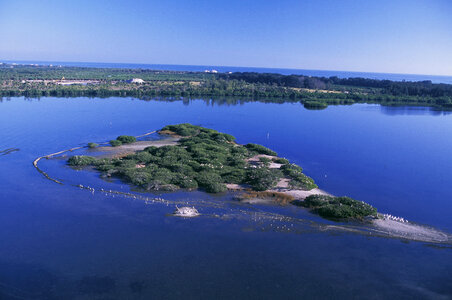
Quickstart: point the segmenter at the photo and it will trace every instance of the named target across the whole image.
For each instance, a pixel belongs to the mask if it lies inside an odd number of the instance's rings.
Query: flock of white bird
[[[388,220],[390,220],[404,223],[408,223],[408,220],[404,219],[405,218],[393,216],[389,214],[382,214],[383,218],[383,219]]]

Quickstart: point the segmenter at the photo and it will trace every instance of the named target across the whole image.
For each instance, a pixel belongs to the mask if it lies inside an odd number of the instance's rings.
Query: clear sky
[[[0,0],[0,60],[110,62],[167,64],[244,66],[336,70],[446,75],[452,75],[452,0],[393,0],[357,1],[345,0],[337,1],[317,0],[313,1],[271,0],[162,0],[158,1],[126,0],[122,1],[106,0],[50,1]]]

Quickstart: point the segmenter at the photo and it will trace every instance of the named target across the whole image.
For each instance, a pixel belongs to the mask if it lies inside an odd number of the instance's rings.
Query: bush
[[[238,184],[245,182],[246,178],[246,170],[242,169],[230,169],[222,174],[222,179],[223,177],[224,182]]]
[[[314,212],[325,218],[335,220],[345,220],[356,219],[361,220],[367,216],[375,216],[377,213],[377,209],[366,203],[347,197],[337,197],[322,195],[312,195],[307,197],[304,201],[298,203],[302,205],[302,206],[313,209]]]
[[[133,136],[122,135],[117,137],[117,140],[124,144],[128,144],[131,143],[136,142],[136,138]]]
[[[227,134],[223,134],[224,138],[229,142],[235,142],[236,138],[234,136]]]
[[[72,166],[85,166],[94,164],[96,160],[96,158],[89,156],[81,156],[75,155],[77,156],[73,156],[68,159],[68,164]]]
[[[272,161],[272,160],[266,157],[259,157],[260,162],[261,162],[266,166],[268,166]]]
[[[302,173],[302,169],[300,166],[293,164],[286,164],[282,165],[281,170],[285,176],[289,177],[291,179],[289,182],[289,187],[297,189],[310,190],[314,188],[317,188],[317,185],[315,184],[313,179],[309,177]]]
[[[135,169],[137,162],[137,161],[130,159],[123,159],[119,161],[116,164],[119,168],[124,169]]]
[[[158,157],[153,155],[146,151],[140,151],[133,157],[139,162],[144,163],[146,164],[159,161],[161,159]]]
[[[115,147],[123,145],[122,144],[122,142],[118,140],[112,140],[109,142],[111,146]]]
[[[173,180],[173,182],[174,184],[179,186],[182,188],[190,189],[194,189],[198,188],[198,184],[196,180],[193,177],[180,174],[177,174]]]
[[[315,183],[313,179],[309,177],[302,173],[300,173],[296,176],[292,177],[292,178],[289,182],[289,186],[290,188],[306,190],[311,190],[318,187]]]
[[[159,180],[152,180],[146,185],[146,189],[148,190],[155,191],[175,191],[179,189],[178,187],[172,184],[165,183]]]
[[[277,157],[279,158],[275,158],[272,160],[276,163],[286,165],[284,164],[289,164],[289,160],[288,160],[284,158],[281,158]]]
[[[218,173],[206,171],[201,171],[201,172],[197,174],[196,179],[200,187],[204,188],[206,192],[211,193],[217,193],[226,191],[227,189],[226,185],[222,182],[222,178],[221,177]]]
[[[212,138],[216,141],[222,143],[229,142],[233,142],[235,141],[235,137],[231,135],[217,132],[210,134],[210,138]]]
[[[127,180],[133,184],[137,186],[144,186],[150,182],[153,178],[152,175],[146,172],[139,169],[135,169],[135,170],[126,171]]]
[[[99,144],[95,143],[88,143],[88,147],[91,148],[95,148],[99,146]]]
[[[101,165],[97,165],[96,168],[97,170],[111,174],[115,173],[119,170],[117,170],[115,165],[111,164],[99,164]]]
[[[205,191],[209,193],[219,193],[227,191],[227,188],[225,184],[224,183],[214,182],[204,186]]]
[[[158,168],[153,174],[153,178],[156,180],[158,180],[164,183],[170,184],[172,182],[176,175],[169,170],[165,168]]]
[[[170,131],[176,133],[177,135],[184,136],[192,136],[198,134],[200,131],[201,127],[197,126],[187,123],[182,123],[184,124],[172,125],[168,125],[161,129],[161,131]]]
[[[247,181],[255,191],[263,191],[274,187],[282,176],[281,172],[276,169],[270,169],[263,167],[259,167],[257,168],[253,168],[248,170],[247,175]]]
[[[328,107],[328,104],[324,103],[325,102],[313,101],[307,101],[303,102],[303,104],[306,109],[316,110],[320,110],[324,109]]]
[[[263,154],[267,155],[276,156],[277,154],[277,153],[261,145],[250,143],[248,144],[245,145],[245,146],[248,150],[256,152],[259,154]]]
[[[281,168],[285,176],[286,175],[292,177],[292,176],[296,176],[299,174],[303,171],[301,167],[295,164],[284,164]]]

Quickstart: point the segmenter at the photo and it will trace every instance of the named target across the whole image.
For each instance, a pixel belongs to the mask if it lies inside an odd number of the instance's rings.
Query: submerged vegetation
[[[358,78],[318,77],[299,75],[285,75],[269,73],[238,72],[234,73],[217,73],[166,71],[139,69],[92,68],[74,67],[35,66],[2,64],[0,68],[0,97],[24,96],[29,97],[51,96],[56,97],[74,97],[78,96],[95,97],[108,97],[112,96],[146,98],[159,96],[170,97],[231,96],[254,100],[285,102],[300,102],[308,109],[323,109],[332,104],[377,103],[385,105],[418,105],[431,106],[441,109],[452,109],[452,84],[434,84],[430,81],[409,82]],[[143,79],[138,83],[132,81],[133,78]]]

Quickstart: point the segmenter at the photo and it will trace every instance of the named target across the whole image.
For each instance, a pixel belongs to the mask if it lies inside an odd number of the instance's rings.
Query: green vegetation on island
[[[100,145],[99,144],[90,142],[89,144],[88,142],[88,148],[92,148],[90,149],[95,148],[96,148]]]
[[[122,136],[118,136],[116,140],[120,141],[123,144],[127,144],[131,143],[136,142],[136,138],[134,136],[120,135]]]
[[[123,145],[121,144],[123,143],[119,140],[115,139],[116,140],[110,140],[109,142],[111,146],[116,147]]]
[[[177,145],[158,147],[152,146],[133,154],[120,158],[109,158],[97,159],[87,156],[72,156],[67,163],[72,166],[81,166],[92,165],[106,176],[114,176],[119,177],[137,186],[150,190],[176,190],[181,188],[192,189],[201,188],[210,193],[217,193],[226,191],[226,184],[241,184],[248,185],[256,191],[261,191],[274,188],[281,178],[288,178],[290,186],[308,190],[317,187],[312,179],[303,174],[301,167],[291,164],[285,159],[277,158],[275,152],[263,146],[254,144],[240,145],[235,143],[235,137],[214,130],[188,124],[166,126],[161,129],[160,133],[167,133],[182,136]],[[121,136],[109,142],[113,146],[117,146],[135,141],[133,137]],[[269,163],[272,159],[258,155],[267,155],[283,164],[280,169],[270,168]],[[259,157],[257,161],[250,162],[251,157]]]
[[[338,197],[323,195],[312,195],[305,198],[304,201],[295,201],[294,205],[302,206],[310,209],[314,212],[325,218],[333,220],[353,219],[360,220],[369,216],[377,217],[377,209],[366,203],[347,197]]]
[[[118,136],[115,140],[110,140],[109,142],[111,146],[116,147],[120,146],[123,144],[128,144],[132,143],[136,141],[136,139],[134,136],[120,135],[122,136]]]
[[[325,109],[328,105],[362,103],[378,103],[384,105],[423,105],[445,110],[452,109],[452,84],[435,84],[430,81],[420,81],[416,82],[381,80],[358,78],[319,77],[300,75],[285,75],[270,73],[255,73],[251,72],[221,73],[170,71],[139,69],[93,68],[75,67],[41,66],[1,64],[0,69],[0,97],[11,97],[15,96],[36,97],[48,96],[57,97],[109,97],[113,96],[126,97],[134,97],[146,100],[157,97],[187,98],[198,97],[239,97],[242,101],[299,102],[309,109]]]
[[[285,158],[277,157],[277,153],[261,145],[253,144],[240,145],[236,143],[233,136],[210,129],[185,123],[187,124],[170,125],[159,130],[160,134],[167,134],[181,137],[177,144],[158,147],[150,146],[143,150],[122,157],[108,158],[97,158],[89,156],[73,156],[68,159],[68,165],[78,167],[91,166],[101,172],[103,177],[118,177],[129,183],[149,191],[174,191],[180,189],[201,189],[209,193],[221,193],[227,190],[226,184],[238,184],[248,188],[253,193],[243,197],[257,197],[262,196],[283,199],[286,203],[289,199],[293,204],[309,208],[314,212],[325,218],[336,220],[362,219],[367,216],[376,216],[376,209],[365,203],[346,197],[336,197],[321,195],[308,196],[304,201],[292,201],[292,196],[277,192],[268,191],[278,186],[282,180],[288,181],[288,188],[295,190],[311,190],[317,187],[312,179],[302,173],[302,167],[291,163]],[[113,147],[116,141],[118,145],[135,142],[136,138],[128,136],[121,136],[110,142]]]

